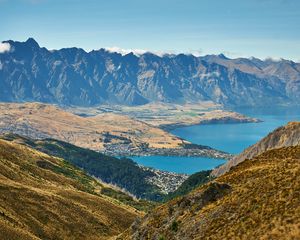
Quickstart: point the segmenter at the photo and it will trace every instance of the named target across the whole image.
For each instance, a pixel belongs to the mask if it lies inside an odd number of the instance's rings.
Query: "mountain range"
[[[277,104],[299,104],[300,90],[300,64],[286,60],[262,60],[255,58],[244,58],[230,59],[223,55],[210,55],[199,57],[185,54],[167,55],[159,56],[149,52],[138,56],[132,53],[124,55],[104,49],[87,52],[79,48],[66,48],[58,50],[49,50],[40,46],[34,39],[30,38],[25,42],[19,42],[10,40],[2,42],[10,45],[10,50],[0,53],[0,101],[11,102],[38,101],[63,105],[90,106],[106,103],[132,105],[140,105],[156,101],[178,103],[209,101],[227,106],[262,106]]]

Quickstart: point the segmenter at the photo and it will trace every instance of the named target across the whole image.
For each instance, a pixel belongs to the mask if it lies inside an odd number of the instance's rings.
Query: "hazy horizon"
[[[101,47],[101,46],[97,48],[88,50],[81,47],[78,47],[72,46],[64,48],[64,47],[61,48],[51,49],[46,46],[42,46],[40,45],[38,40],[31,37],[28,38],[20,41],[21,40],[12,39],[0,40],[1,41],[0,46],[0,54],[7,51],[11,51],[11,46],[6,45],[7,40],[8,41],[21,42],[25,42],[29,39],[33,39],[38,43],[41,48],[45,48],[49,51],[54,51],[63,49],[72,48],[74,47],[82,50],[88,53],[93,51],[97,51],[103,49],[109,52],[114,53],[118,53],[122,55],[123,56],[132,53],[137,56],[140,56],[146,53],[150,53],[161,57],[169,55],[180,55],[178,54],[192,55],[196,57],[204,57],[210,55],[223,55],[227,58],[231,59],[246,58],[251,59],[256,58],[261,60],[264,61],[270,60],[275,62],[284,60],[288,61],[292,61],[300,64],[300,60],[296,61],[291,59],[279,58],[265,57],[267,58],[260,58],[256,56],[235,56],[231,57],[230,55],[226,55],[226,53],[221,52],[216,54],[210,53],[203,54],[199,53],[191,52],[182,52],[168,51],[170,52],[164,51],[149,50],[143,49],[124,49],[117,47]]]
[[[76,0],[53,1],[45,0],[0,0],[0,6],[2,10],[2,20],[5,24],[1,28],[0,33],[3,40],[13,39],[11,40],[25,41],[28,37],[32,37],[38,41],[40,45],[52,49],[57,49],[71,47],[79,47],[88,51],[101,48],[112,49],[127,49],[135,51],[148,51],[156,53],[166,52],[171,53],[190,53],[195,55],[218,54],[222,53],[231,58],[254,56],[261,59],[269,58],[278,59],[282,58],[300,62],[300,33],[297,29],[300,23],[300,2],[295,0],[266,0],[242,1],[232,0],[226,1],[191,0],[187,2],[180,0],[171,1],[167,0],[161,1],[155,0],[150,2],[146,1],[131,0],[125,1],[115,0],[110,2],[90,0],[84,2]]]

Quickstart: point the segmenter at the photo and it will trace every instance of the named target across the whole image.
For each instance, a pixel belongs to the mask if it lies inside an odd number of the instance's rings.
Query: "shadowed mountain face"
[[[123,56],[117,53],[112,53],[102,49],[88,53],[81,49],[73,48],[50,51],[45,48],[41,48],[34,39],[29,39],[25,42],[5,41],[11,45],[11,51],[0,54],[0,101],[37,101],[67,105],[90,106],[102,103],[114,103],[132,105],[139,105],[154,101],[183,103],[188,102],[198,102],[204,100],[209,100],[229,106],[241,106],[283,104],[298,104],[297,100],[300,96],[300,64],[284,60],[276,62],[270,60],[262,61],[258,59],[229,59],[222,55],[213,55],[202,57],[181,54],[177,55],[166,55],[162,57],[149,53],[137,56],[131,53]]]

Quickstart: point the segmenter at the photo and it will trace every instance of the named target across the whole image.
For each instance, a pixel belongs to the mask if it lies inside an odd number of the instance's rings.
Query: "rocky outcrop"
[[[240,154],[229,161],[225,164],[214,170],[213,169],[212,175],[217,176],[221,175],[230,170],[230,168],[238,164],[246,159],[250,159],[266,151],[271,149],[284,147],[289,146],[295,146],[300,144],[300,122],[291,122],[286,125],[278,128],[267,136],[257,143],[251,146],[245,150]]]

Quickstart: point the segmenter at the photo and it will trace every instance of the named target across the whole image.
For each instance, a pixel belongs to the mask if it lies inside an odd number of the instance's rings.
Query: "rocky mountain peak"
[[[27,45],[33,48],[39,48],[40,47],[36,40],[33,38],[28,38],[26,42]]]
[[[229,59],[224,54],[199,57],[186,54],[179,54],[175,56],[159,56],[152,53],[147,53],[137,56],[131,53],[124,55],[103,49],[87,52],[79,48],[66,48],[58,50],[49,51],[45,48],[40,48],[38,43],[33,38],[29,38],[26,42],[6,41],[11,45],[13,50],[0,55],[0,101],[30,101],[49,102],[64,105],[90,106],[105,103],[133,105],[156,101],[178,103],[210,101],[227,106],[255,106],[281,104],[299,104],[300,91],[300,64],[295,63],[290,67],[281,66],[278,62],[259,61],[255,59]]]

